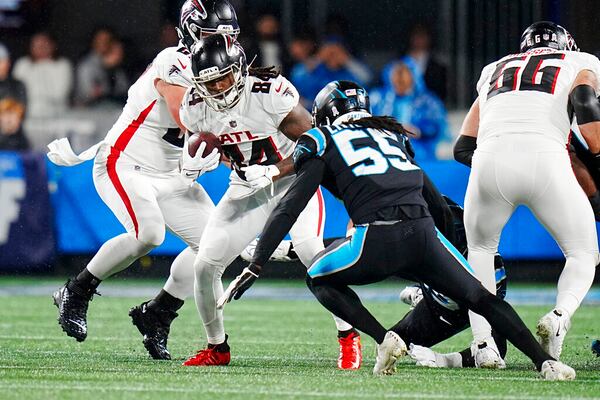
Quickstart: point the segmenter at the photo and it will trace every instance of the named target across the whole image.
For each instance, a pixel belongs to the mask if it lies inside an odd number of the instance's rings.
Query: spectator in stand
[[[129,85],[129,80],[122,66],[124,55],[122,43],[109,28],[99,28],[93,34],[90,51],[78,64],[76,73],[77,77],[75,99],[77,105],[84,106],[95,105],[106,101],[121,103],[126,96]]]
[[[45,118],[61,116],[68,108],[73,77],[71,64],[67,59],[56,57],[56,44],[52,37],[45,31],[34,35],[30,42],[30,54],[17,60],[14,67],[13,76],[25,84],[27,95],[27,118]]]
[[[299,67],[291,77],[292,82],[296,87],[303,98],[308,102],[312,102],[319,91],[330,82],[336,80],[349,80],[354,81],[363,86],[368,86],[372,77],[371,71],[362,63],[352,56],[341,37],[337,36],[329,36],[323,42],[317,53],[317,57],[318,61],[312,70],[309,65],[301,64],[305,67]]]
[[[11,63],[10,53],[4,45],[0,43],[0,100],[9,97],[13,98],[25,105],[27,103],[26,90],[24,84],[20,81],[15,79],[10,75]]]
[[[432,52],[432,42],[430,32],[426,26],[422,25],[416,25],[411,31],[409,42],[409,47],[404,59],[412,61],[417,66],[420,73],[424,78],[425,84],[427,88],[436,94],[441,100],[445,102],[447,98],[447,68]]]
[[[6,97],[0,100],[0,150],[20,151],[29,149],[29,143],[23,131],[23,122],[25,111],[25,105],[16,99],[10,97]]]
[[[443,102],[432,92],[427,89],[417,66],[408,60],[404,62],[396,62],[383,69],[382,77],[383,87],[371,90],[370,95],[372,110],[374,115],[389,115],[394,117],[416,136],[411,142],[419,160],[426,159],[436,159],[436,147],[440,141],[450,140],[449,129],[446,112]]]
[[[308,31],[296,35],[289,44],[288,51],[293,62],[293,66],[289,76],[292,81],[301,82],[307,79],[305,76],[314,70],[318,63],[318,60],[315,54],[316,53],[317,45],[315,35]],[[301,97],[301,103],[308,109],[313,105],[310,101],[303,97]]]
[[[258,19],[255,25],[255,41],[251,42],[247,48],[247,55],[250,60],[256,55],[256,59],[253,65],[262,66],[275,66],[281,69],[286,74],[290,66],[289,57],[280,35],[280,26],[279,21],[273,14],[263,14]]]

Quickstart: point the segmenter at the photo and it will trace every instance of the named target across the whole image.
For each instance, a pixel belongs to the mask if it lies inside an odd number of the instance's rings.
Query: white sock
[[[468,256],[468,261],[475,273],[475,274],[485,288],[495,295],[496,292],[496,285],[494,263],[495,253],[490,253],[469,249]],[[475,342],[479,343],[490,337],[491,337],[491,327],[485,318],[469,310],[469,317],[472,331]]]
[[[185,300],[194,293],[194,267],[193,267],[196,254],[189,246],[176,257],[171,266],[169,278],[163,287],[164,290],[171,295],[181,300]]]
[[[336,316],[332,314],[332,316],[336,325],[338,331],[347,331],[353,328],[352,326],[343,320]]]
[[[223,321],[223,313],[222,309],[217,309],[216,302],[220,298],[224,291],[221,279],[225,266],[214,265],[197,257],[194,263],[195,278],[194,288],[195,300],[198,311],[203,322],[207,336],[207,340],[209,344],[219,344],[225,342],[225,333]]]
[[[556,307],[566,312],[571,316],[573,315],[590,289],[594,279],[596,263],[596,258],[593,253],[582,252],[567,256],[565,266],[560,276],[558,283],[558,291]]]
[[[111,239],[104,243],[96,254],[92,259],[87,266],[88,271],[96,277],[103,280],[125,269],[137,259],[151,251],[155,246],[151,244],[142,243],[129,233],[125,233]]]

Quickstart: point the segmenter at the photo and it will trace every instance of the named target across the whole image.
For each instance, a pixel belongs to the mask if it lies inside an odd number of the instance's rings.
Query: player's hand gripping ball
[[[205,172],[212,171],[218,167],[222,154],[222,148],[219,140],[214,134],[207,132],[199,132],[191,135],[185,142],[183,152],[183,156],[181,172],[184,177],[190,179],[196,179]]]

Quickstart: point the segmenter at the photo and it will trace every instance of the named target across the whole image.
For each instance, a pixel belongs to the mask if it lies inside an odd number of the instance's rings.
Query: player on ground
[[[271,68],[249,68],[241,45],[227,36],[215,35],[205,39],[192,49],[192,63],[194,87],[186,92],[181,111],[182,122],[190,132],[212,132],[220,138],[224,152],[231,162],[232,170],[229,187],[210,218],[201,239],[195,263],[195,300],[206,330],[208,346],[183,364],[191,366],[227,365],[230,360],[230,351],[224,328],[222,310],[217,309],[217,300],[223,292],[221,280],[222,273],[238,254],[257,237],[270,213],[293,181],[293,166],[291,155],[295,140],[311,126],[310,114],[298,103],[299,95],[291,83]],[[295,253],[306,266],[323,247],[324,207],[321,190],[312,194],[307,206],[296,224],[289,230]],[[339,364],[340,368],[357,369],[361,361],[360,336],[351,326],[336,318],[342,352]]]
[[[545,379],[560,380],[575,379],[575,370],[553,359],[543,350],[511,307],[485,289],[471,273],[468,263],[435,227],[422,194],[424,172],[409,157],[397,133],[405,133],[404,128],[391,117],[371,117],[367,92],[361,87],[349,81],[333,81],[320,91],[313,106],[314,129],[301,136],[294,151],[294,162],[297,178],[269,218],[255,252],[255,259],[229,287],[222,302],[240,297],[258,277],[262,266],[320,185],[342,199],[356,228],[352,236],[332,244],[314,259],[308,271],[307,285],[319,301],[330,311],[372,337],[377,343],[377,360],[373,371],[376,375],[393,373],[395,360],[407,351],[405,342],[395,332],[387,330],[372,316],[349,285],[361,285],[377,282],[391,276],[399,276],[423,282],[487,317],[496,329],[529,357]]]
[[[498,248],[500,233],[516,207],[522,204],[528,207],[556,240],[566,258],[566,263],[558,283],[556,307],[538,321],[537,331],[544,349],[556,359],[560,356],[562,345],[573,315],[591,286],[599,259],[594,213],[586,196],[575,178],[566,147],[571,123],[570,108],[574,111],[582,134],[594,154],[600,153],[600,104],[596,98],[599,87],[600,61],[592,55],[578,52],[574,41],[565,29],[551,22],[538,22],[526,29],[521,38],[520,54],[509,55],[485,67],[477,85],[479,96],[467,114],[456,145],[464,163],[473,162],[465,199],[465,219],[469,260],[477,275],[488,290],[495,291],[493,260]],[[487,322],[481,317],[471,312],[471,324],[481,366],[493,368],[502,364]]]
[[[219,26],[214,27],[215,32],[235,33],[239,31],[233,7],[225,0],[206,1],[207,8],[196,0],[188,0],[182,8],[181,41],[179,46],[167,48],[159,53],[145,72],[130,88],[127,102],[121,115],[102,142],[78,157],[74,155],[66,139],[50,144],[49,158],[62,165],[72,165],[95,156],[93,172],[94,183],[98,193],[127,231],[103,244],[84,270],[54,293],[54,301],[59,310],[59,323],[67,335],[81,342],[87,338],[87,316],[88,304],[101,281],[128,267],[131,263],[163,242],[166,227],[189,245],[173,262],[170,277],[160,294],[133,318],[140,331],[144,331],[143,319],[154,318],[168,328],[183,300],[191,291],[193,264],[201,234],[214,205],[202,187],[193,181],[199,174],[216,168],[219,164],[219,155],[216,150],[206,157],[202,158],[202,147],[192,159],[185,148],[180,173],[180,162],[184,140],[179,114],[181,101],[192,77],[188,46],[200,38],[202,23],[215,21],[214,17],[218,13]],[[141,332],[146,335],[144,343],[154,358],[169,358],[168,352],[161,354],[160,338],[150,332]],[[164,348],[166,352],[166,334]]]

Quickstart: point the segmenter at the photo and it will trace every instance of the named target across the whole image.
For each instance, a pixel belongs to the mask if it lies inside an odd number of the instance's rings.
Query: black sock
[[[596,221],[600,221],[600,191],[596,191],[594,194],[588,197],[589,200],[591,205],[594,212],[595,218]]]
[[[215,351],[223,353],[224,352],[229,352],[230,350],[230,348],[227,342],[228,338],[228,335],[225,336],[225,341],[219,344],[208,344],[208,349],[214,349]]]
[[[75,280],[78,286],[79,286],[87,292],[91,291],[92,293],[98,287],[101,282],[101,280],[90,273],[88,269],[86,268],[78,274]]]
[[[462,359],[462,367],[465,368],[475,368],[475,361],[470,348],[468,348],[458,353],[461,355]]]
[[[298,255],[297,254],[294,249],[293,244],[290,244],[290,248],[287,254],[288,257],[293,260],[299,259]]]
[[[346,337],[352,333],[358,333],[355,328],[351,328],[351,329],[343,331],[339,331],[338,329],[338,338],[341,338]]]
[[[162,310],[178,311],[184,304],[184,300],[179,299],[173,296],[164,290],[161,290],[159,294],[152,300],[148,304],[148,309],[156,308]]]

